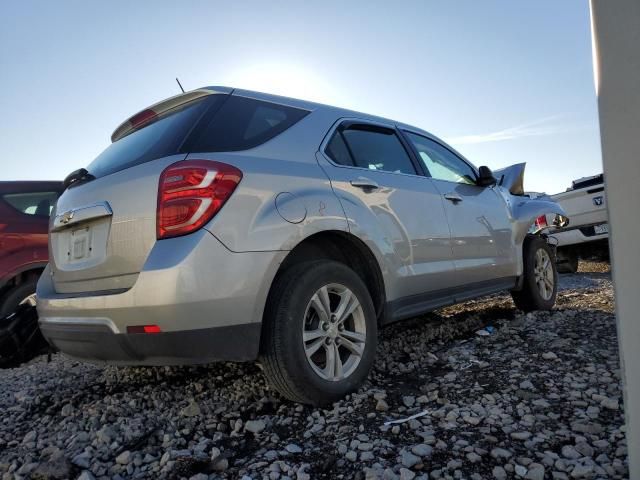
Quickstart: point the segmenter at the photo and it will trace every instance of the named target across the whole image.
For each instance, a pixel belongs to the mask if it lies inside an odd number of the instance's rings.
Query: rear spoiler
[[[161,116],[169,111],[185,104],[206,96],[218,93],[230,93],[234,90],[222,87],[224,88],[205,88],[194,90],[174,96],[159,102],[135,114],[117,127],[111,136],[111,141],[114,142],[137,130],[151,121]]]

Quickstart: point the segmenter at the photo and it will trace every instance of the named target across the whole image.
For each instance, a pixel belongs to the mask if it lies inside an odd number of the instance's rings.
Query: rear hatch
[[[88,175],[72,183],[59,199],[50,226],[50,254],[54,288],[59,293],[76,293],[116,291],[132,287],[156,240],[156,213],[159,177],[165,167],[186,157],[189,138],[194,135],[197,125],[215,111],[231,91],[202,89],[170,98],[135,115],[118,127],[112,137],[113,143],[87,167]]]
[[[171,98],[138,113],[118,127],[112,136],[113,143],[85,169],[78,170],[67,178],[68,188],[60,198],[50,228],[50,253],[54,287],[58,293],[77,294],[116,291],[132,288],[157,239],[189,234],[205,225],[224,204],[242,179],[242,171],[231,163],[200,159],[186,159],[190,153],[232,152],[253,149],[279,135],[306,116],[310,111],[267,100],[240,95],[228,88],[216,87],[190,92]]]

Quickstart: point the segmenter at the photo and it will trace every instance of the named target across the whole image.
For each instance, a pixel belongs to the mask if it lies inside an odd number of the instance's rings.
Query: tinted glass
[[[191,149],[192,151],[207,152],[244,150],[255,147],[271,139],[286,130],[310,112],[304,110],[273,103],[260,101],[243,97],[230,96],[204,128],[198,140]]]
[[[379,129],[372,130],[368,129],[361,129],[356,127],[343,130],[343,136],[353,155],[356,166],[373,170],[379,170],[398,173],[415,174],[415,170],[410,158],[393,130]]]
[[[223,101],[226,96],[222,95],[211,95],[203,99],[197,100],[172,110],[152,123],[118,140],[105,149],[86,169],[97,178],[153,160],[181,152],[181,148],[185,139],[207,108]]]
[[[352,158],[342,136],[341,132],[337,131],[334,134],[331,140],[328,144],[325,150],[327,154],[335,163],[343,165],[354,166],[354,163]]]
[[[425,137],[407,132],[407,134],[417,151],[420,158],[433,178],[435,179],[467,184],[476,184],[476,174],[472,167],[459,157],[449,150],[438,143]]]
[[[56,192],[32,192],[28,193],[20,193],[6,194],[2,197],[7,203],[17,210],[28,215],[45,216],[49,216],[55,204],[59,194]]]

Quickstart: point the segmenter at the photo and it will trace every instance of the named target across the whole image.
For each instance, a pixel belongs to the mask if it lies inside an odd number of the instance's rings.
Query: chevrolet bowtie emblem
[[[60,220],[62,224],[66,224],[73,219],[74,213],[73,209],[69,211],[65,212],[62,215]]]

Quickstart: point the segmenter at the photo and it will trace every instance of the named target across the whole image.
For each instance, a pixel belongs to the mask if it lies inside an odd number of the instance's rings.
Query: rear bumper
[[[599,240],[608,239],[609,235],[608,233],[599,234],[595,234],[592,225],[588,227],[574,227],[566,230],[549,233],[549,236],[555,239],[559,247],[591,242]],[[582,230],[583,228],[588,229],[590,234],[588,237]]]
[[[261,322],[268,291],[279,266],[287,252],[231,252],[205,229],[190,235],[157,242],[132,288],[127,290],[70,294],[56,292],[48,266],[40,279],[37,290],[40,327],[46,339],[63,353],[89,361],[134,365],[161,365],[205,363],[215,360],[253,360],[258,354]],[[128,333],[128,326],[157,325],[162,333]]]
[[[72,357],[94,363],[105,363],[119,365],[147,365],[152,366],[208,363],[221,360],[238,361],[247,361],[255,359],[257,346],[260,339],[260,324],[256,323],[221,327],[152,334],[116,334],[106,325],[91,323],[58,323],[42,322],[41,327],[42,333],[52,346]]]

